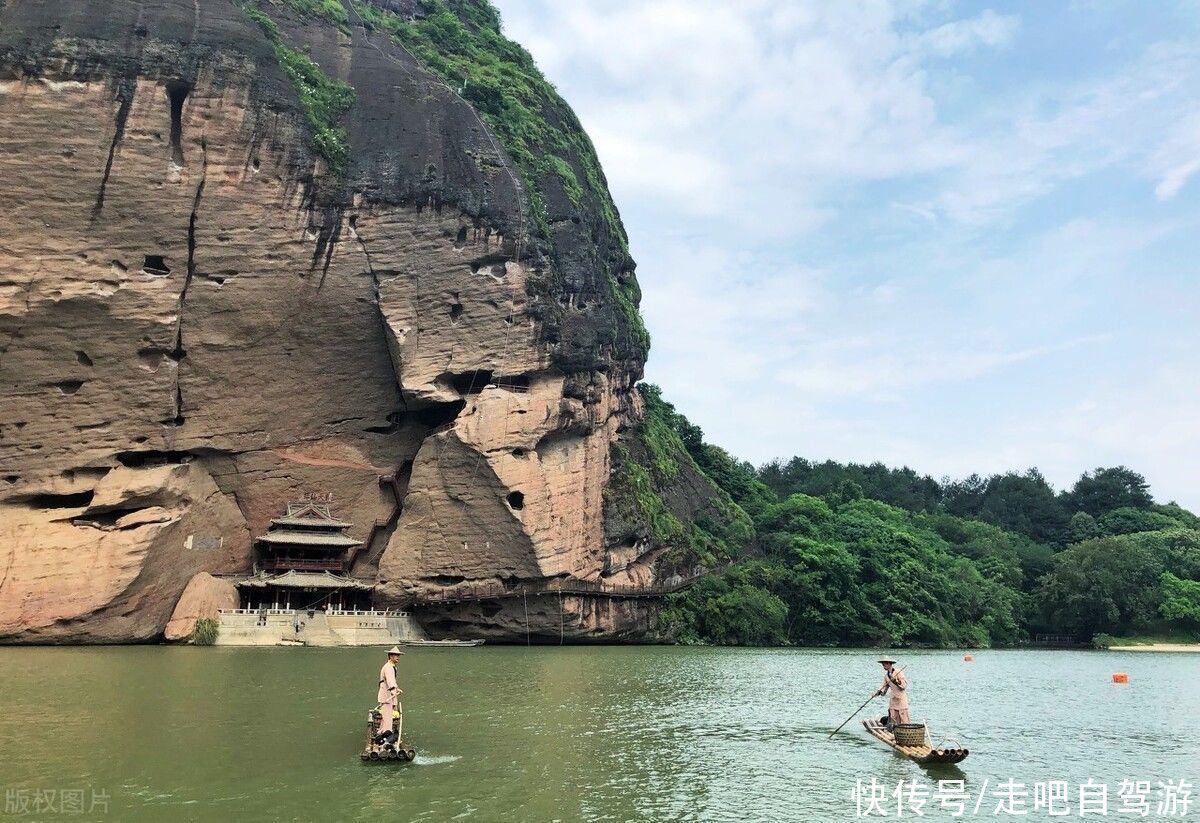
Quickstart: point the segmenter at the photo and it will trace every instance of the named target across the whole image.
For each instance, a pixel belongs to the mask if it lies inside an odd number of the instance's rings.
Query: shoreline
[[[1106,651],[1158,652],[1185,652],[1200,653],[1200,643],[1154,643],[1141,645],[1114,645],[1107,647]]]

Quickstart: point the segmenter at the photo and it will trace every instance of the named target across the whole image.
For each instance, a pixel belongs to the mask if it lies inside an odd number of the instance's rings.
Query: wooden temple
[[[373,582],[351,578],[348,573],[363,542],[350,537],[346,532],[353,524],[335,518],[328,504],[307,501],[289,504],[286,515],[273,519],[266,533],[255,540],[256,556],[254,574],[237,582],[243,609],[301,610],[328,609],[337,611],[370,609]]]

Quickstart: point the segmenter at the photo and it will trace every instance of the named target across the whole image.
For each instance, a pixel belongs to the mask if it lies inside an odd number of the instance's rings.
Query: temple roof
[[[272,575],[263,573],[238,581],[235,585],[258,588],[276,587],[297,588],[349,589],[364,591],[374,590],[374,582],[323,572],[315,573],[290,570],[280,574]]]
[[[289,526],[313,528],[325,528],[346,529],[354,524],[330,518],[306,517],[289,515],[273,519],[271,523],[276,526]]]
[[[341,534],[331,533],[319,533],[285,530],[278,530],[269,532],[255,539],[259,542],[275,545],[298,545],[318,547],[325,546],[336,548],[344,548],[363,545],[363,542]]]

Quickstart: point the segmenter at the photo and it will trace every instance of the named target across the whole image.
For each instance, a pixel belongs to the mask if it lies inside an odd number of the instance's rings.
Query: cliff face
[[[367,544],[353,571],[379,579],[378,603],[407,603],[456,586],[565,577],[647,586],[694,560],[678,537],[654,526],[655,507],[665,506],[686,530],[699,515],[711,519],[718,494],[684,459],[677,475],[644,483],[627,469],[645,452],[643,410],[636,389],[646,351],[631,260],[589,144],[568,108],[544,84],[521,89],[522,105],[553,126],[536,139],[519,142],[505,119],[514,107],[468,78],[461,96],[448,83],[463,43],[432,40],[423,25],[451,20],[483,61],[493,52],[528,74],[527,55],[500,37],[492,9],[481,3],[185,0],[8,0],[0,8],[0,185],[9,207],[0,224],[0,639],[21,642],[139,641],[161,636],[189,579],[250,569],[252,536],[305,492],[332,493],[335,510]],[[583,637],[636,636],[650,624],[635,607],[573,602],[573,621],[534,610],[533,632]],[[429,626],[524,636],[503,608],[425,609]]]

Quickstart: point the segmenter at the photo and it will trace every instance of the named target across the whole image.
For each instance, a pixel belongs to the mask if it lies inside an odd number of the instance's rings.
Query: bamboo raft
[[[369,716],[364,749],[360,756],[361,760],[365,762],[383,761],[394,762],[410,762],[416,758],[416,750],[402,738],[395,744],[381,744],[374,741],[375,735],[377,734],[382,716],[378,710],[372,710]]]
[[[960,762],[968,756],[969,750],[965,748],[948,747],[934,748],[928,744],[928,740],[921,746],[903,746],[897,743],[892,733],[882,724],[877,720],[869,719],[862,721],[865,728],[871,735],[902,755],[909,758],[922,765],[947,764],[955,764]]]

